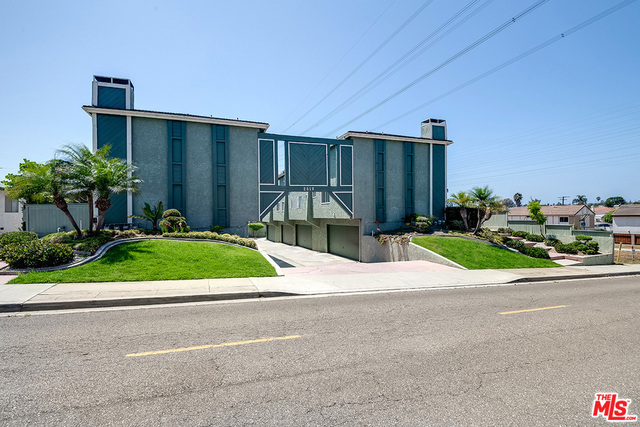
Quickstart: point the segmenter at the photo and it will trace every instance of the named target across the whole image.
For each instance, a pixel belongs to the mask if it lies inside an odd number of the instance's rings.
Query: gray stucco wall
[[[168,200],[168,167],[167,163],[168,153],[168,146],[167,124],[165,120],[138,118],[133,117],[132,122],[132,163],[137,167],[136,176],[143,181],[139,186],[139,193],[133,195],[133,215],[142,215],[142,207],[145,202],[154,206],[161,200],[166,207]],[[134,219],[133,221],[142,227],[151,228],[151,224],[147,221]]]
[[[363,234],[369,234],[376,229],[375,218],[375,174],[374,170],[375,160],[375,145],[373,139],[361,139],[357,138],[353,140],[354,152],[353,158],[354,178],[354,218],[358,218],[362,220],[362,230]]]
[[[404,142],[394,141],[387,141],[386,146],[386,220],[385,229],[392,229],[401,227],[404,223],[405,209],[404,164]]]
[[[229,152],[230,202],[230,227],[225,231],[247,237],[247,223],[259,220],[258,191],[258,133],[256,129],[233,127],[229,127]]]
[[[213,201],[212,162],[212,128],[210,124],[194,123],[186,123],[186,209],[183,213],[191,229],[208,229],[213,225],[213,212],[212,205]]]

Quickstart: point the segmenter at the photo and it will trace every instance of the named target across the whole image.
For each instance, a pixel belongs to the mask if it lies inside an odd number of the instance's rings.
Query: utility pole
[[[571,196],[559,196],[561,197],[557,197],[563,201],[561,203],[564,207],[565,202],[564,204],[565,199],[569,198]]]

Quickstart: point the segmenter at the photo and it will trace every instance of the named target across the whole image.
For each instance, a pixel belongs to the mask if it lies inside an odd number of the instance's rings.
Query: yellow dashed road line
[[[223,347],[266,342],[281,340],[286,340],[300,338],[300,335],[289,335],[291,336],[263,338],[252,340],[234,342],[199,346],[181,348],[164,350],[128,354],[124,357],[136,357],[163,354],[180,352],[204,349]]]
[[[539,308],[521,310],[504,312],[497,313],[503,315],[507,314],[511,314],[527,312],[538,311],[552,309],[568,307],[565,305],[558,305],[560,306],[555,306]]]

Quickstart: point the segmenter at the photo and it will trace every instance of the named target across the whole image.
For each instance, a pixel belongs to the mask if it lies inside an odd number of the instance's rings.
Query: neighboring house
[[[541,211],[547,218],[546,225],[569,225],[584,229],[593,229],[595,224],[595,213],[587,205],[568,205],[564,206],[542,206]],[[528,213],[528,208],[524,206],[512,208],[508,213],[508,220],[512,221],[517,220],[530,220]]]
[[[0,186],[0,233],[21,230],[22,224],[22,205],[16,200],[11,199],[7,194],[4,187]]]
[[[622,205],[616,209],[612,215],[613,221],[612,226],[615,243],[623,243],[635,245],[640,244],[640,204],[631,204],[629,205]]]
[[[366,261],[362,236],[399,227],[404,223],[405,216],[416,213],[443,218],[446,195],[446,150],[453,141],[447,140],[446,122],[437,118],[423,121],[419,137],[363,132],[348,132],[337,139],[273,134],[267,133],[268,123],[134,109],[134,86],[128,79],[94,76],[92,87],[92,105],[82,107],[93,119],[93,150],[108,144],[112,146],[111,154],[137,166],[136,176],[142,180],[139,194],[112,195],[112,206],[107,212],[106,223],[129,223],[128,215],[141,214],[140,207],[146,202],[154,204],[162,200],[165,209],[176,208],[182,212],[192,229],[207,229],[213,225],[223,225],[226,232],[247,236],[247,223],[258,220],[266,222],[268,239]]]
[[[615,208],[608,207],[604,206],[597,206],[592,208],[595,214],[595,223],[598,224],[604,222],[603,218],[607,213],[615,210]]]

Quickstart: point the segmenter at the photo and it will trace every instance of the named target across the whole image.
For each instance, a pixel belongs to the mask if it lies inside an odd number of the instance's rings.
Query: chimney
[[[424,120],[421,124],[421,137],[426,138],[437,140],[447,140],[446,120],[430,118],[431,119]]]
[[[134,87],[129,79],[107,77],[94,75],[92,86],[92,106],[98,107],[124,109],[134,109]]]

